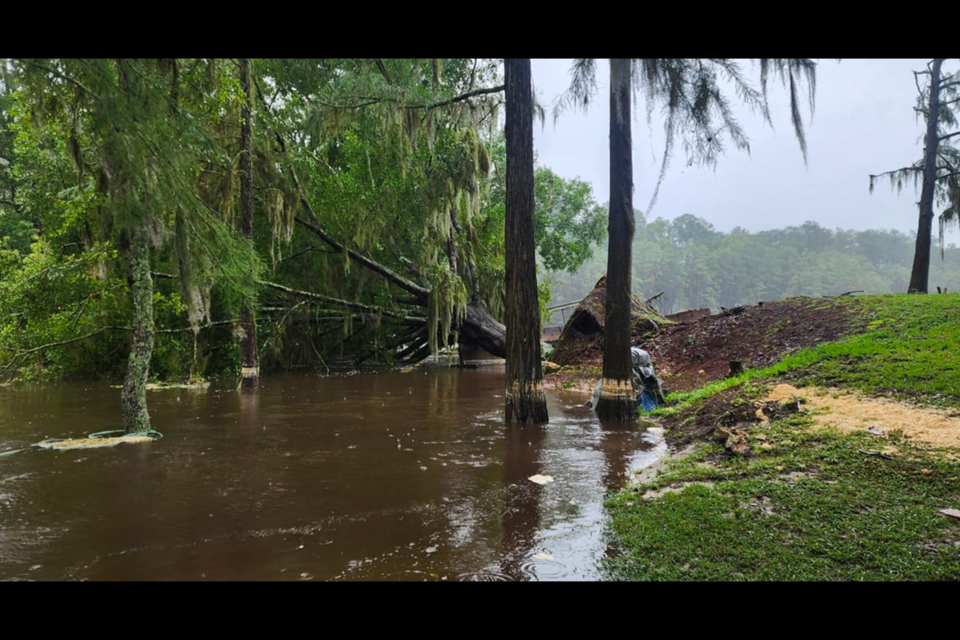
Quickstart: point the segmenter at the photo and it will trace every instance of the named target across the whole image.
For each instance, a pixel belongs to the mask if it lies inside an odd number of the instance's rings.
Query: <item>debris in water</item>
[[[960,510],[954,509],[940,509],[940,513],[948,517],[960,519]]]
[[[429,554],[435,553],[438,549],[434,546],[432,546],[425,549],[425,552]]]
[[[541,485],[545,485],[554,481],[553,476],[537,474],[528,478],[528,480],[537,484]]]
[[[148,435],[125,435],[118,437],[90,438],[55,440],[46,440],[39,442],[36,446],[43,449],[67,450],[72,449],[87,449],[109,447],[115,446],[124,443],[131,443],[152,442],[155,438]]]
[[[550,561],[554,560],[554,556],[541,552],[533,554],[533,558],[539,560]]]

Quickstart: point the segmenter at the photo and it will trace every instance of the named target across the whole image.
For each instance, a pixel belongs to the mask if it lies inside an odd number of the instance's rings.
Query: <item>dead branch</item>
[[[290,295],[312,299],[332,305],[351,309],[372,315],[381,315],[393,318],[406,325],[417,326],[426,324],[427,318],[420,316],[412,316],[396,311],[335,298],[311,292],[294,289],[276,283],[265,281],[258,281],[259,284]]]

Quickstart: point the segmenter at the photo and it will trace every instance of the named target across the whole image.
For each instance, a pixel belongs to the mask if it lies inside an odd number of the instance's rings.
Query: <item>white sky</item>
[[[927,59],[858,59],[841,61],[820,60],[818,69],[816,106],[811,123],[807,102],[802,102],[810,160],[806,167],[790,122],[788,93],[778,80],[769,87],[775,130],[744,108],[739,110],[739,119],[751,141],[751,154],[729,148],[715,171],[709,168],[687,167],[683,151],[678,147],[651,216],[671,218],[687,212],[706,219],[725,232],[738,225],[753,231],[797,225],[811,219],[828,228],[858,229],[889,228],[916,234],[918,193],[910,186],[899,196],[883,181],[870,195],[868,175],[906,166],[921,157],[923,124],[915,119],[913,110],[917,93],[912,71],[924,69]],[[535,145],[540,163],[566,178],[579,177],[592,183],[598,202],[608,199],[608,132],[607,63],[598,64],[598,93],[588,112],[567,112],[554,124],[550,110],[556,96],[568,87],[571,59],[533,59],[534,90],[549,113],[545,125],[535,124]],[[642,211],[647,208],[657,176],[663,147],[663,128],[657,112],[648,127],[645,108],[636,109],[633,128],[635,189],[634,206]],[[959,234],[952,233],[949,241],[956,242]],[[759,78],[758,68],[749,77]]]

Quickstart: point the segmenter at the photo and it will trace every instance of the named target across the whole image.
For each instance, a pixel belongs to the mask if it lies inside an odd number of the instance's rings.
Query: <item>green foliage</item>
[[[173,276],[156,283],[156,318],[167,331],[192,326],[194,332],[168,333],[158,339],[153,375],[162,377],[187,375],[194,367],[194,336],[216,311],[230,317],[241,301],[253,298],[260,264],[248,241],[233,232],[231,221],[235,161],[230,150],[238,117],[239,86],[227,63],[211,60],[22,60],[5,67],[2,148],[12,147],[14,161],[3,175],[15,197],[13,203],[0,207],[0,231],[5,255],[0,285],[12,295],[0,302],[12,310],[0,322],[0,367],[25,377],[117,377],[129,343],[130,310],[124,263],[131,229],[146,229],[154,247],[152,269]]]
[[[535,243],[540,263],[549,271],[559,271],[576,272],[592,254],[594,248],[602,239],[606,231],[606,210],[595,202],[591,186],[578,178],[569,180],[562,178],[546,167],[536,166],[534,179],[535,217]],[[504,139],[502,135],[492,142],[494,174],[486,207],[497,220],[502,220],[505,212],[505,174],[506,152]]]

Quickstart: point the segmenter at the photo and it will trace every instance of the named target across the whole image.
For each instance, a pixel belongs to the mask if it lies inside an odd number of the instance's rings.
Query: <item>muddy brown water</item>
[[[655,462],[666,453],[666,444],[642,427],[603,427],[583,404],[586,395],[547,393],[551,422],[544,427],[507,428],[502,424],[503,368],[473,370],[433,368],[411,373],[387,372],[326,377],[295,375],[265,377],[254,396],[226,389],[150,391],[152,423],[165,437],[149,444],[123,444],[111,449],[48,451],[29,446],[43,439],[119,428],[118,391],[106,385],[72,384],[0,389],[0,452],[27,446],[27,450],[0,458],[0,580],[575,580],[599,578],[598,561],[614,551],[605,530],[603,500],[608,490],[621,486],[635,470]],[[538,473],[556,479],[543,487],[527,480]]]

